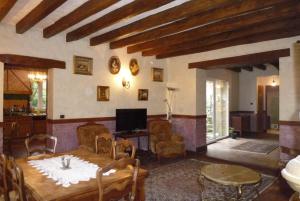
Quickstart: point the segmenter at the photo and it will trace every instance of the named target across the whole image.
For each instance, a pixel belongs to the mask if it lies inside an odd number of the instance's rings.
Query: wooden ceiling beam
[[[85,3],[68,14],[58,20],[51,25],[47,27],[43,30],[43,35],[45,38],[49,38],[65,30],[70,27],[87,18],[106,8],[119,1],[120,0],[90,0]]]
[[[195,27],[211,22],[242,14],[248,12],[272,6],[279,3],[286,2],[285,0],[272,0],[268,1],[254,0],[245,0],[243,1],[228,5],[221,9],[218,8],[211,11],[186,18],[182,19],[170,24],[156,28],[121,39],[115,42],[123,45],[121,46],[126,46],[130,44],[134,44],[151,40],[182,31]]]
[[[52,0],[50,1],[43,1],[39,4],[24,17],[16,24],[16,32],[19,34],[21,34],[25,32],[31,28],[36,24],[39,22],[60,6],[68,0]]]
[[[251,35],[247,37],[244,37],[226,41],[206,46],[204,46],[187,50],[180,50],[176,52],[166,53],[164,55],[164,53],[157,55],[156,56],[157,59],[162,59],[172,57],[185,55],[204,52],[223,48],[239,45],[249,44],[259,42],[284,38],[296,36],[300,35],[300,28],[298,27],[299,28],[295,28],[283,30],[273,30],[275,31],[266,32],[263,34],[258,33],[260,34]]]
[[[228,70],[239,73],[240,71],[241,73],[241,67],[234,67],[232,68],[228,68]]]
[[[244,37],[248,37],[255,34],[263,34],[268,32],[273,31],[288,29],[293,29],[299,27],[300,23],[300,14],[298,18],[289,18],[284,20],[276,21],[278,22],[269,21],[261,23],[255,24],[251,26],[241,29],[222,33],[210,36],[196,40],[177,44],[164,47],[151,49],[143,51],[142,54],[144,56],[152,56],[162,54],[170,54],[178,52],[182,52],[185,50],[190,50],[196,48],[203,47],[222,42],[235,39]],[[141,50],[136,46],[130,46],[127,49],[128,52],[131,53]]]
[[[252,72],[253,71],[253,67],[251,66],[244,66],[246,67],[242,67],[242,69],[247,71]]]
[[[159,7],[171,2],[173,0],[159,0],[151,1],[139,0],[135,0],[135,1],[117,9],[93,21],[74,30],[66,34],[66,41],[68,42],[78,40],[87,36],[97,31],[113,24],[123,19],[132,17],[142,13]]]
[[[14,66],[14,68],[17,68],[18,66],[24,68],[24,67],[35,68],[40,68],[44,69],[55,68],[65,69],[66,67],[66,63],[63,61],[56,60],[43,58],[33,57],[20,55],[8,54],[0,54],[0,62],[2,62],[9,65],[10,66]]]
[[[285,57],[290,56],[290,49],[281,49],[279,50],[270,51],[266,52],[263,52],[252,54],[238,56],[212,60],[203,61],[199,62],[189,63],[189,68],[212,69],[229,68],[239,66],[252,66],[258,64],[264,63],[268,63],[276,61],[281,57]]]
[[[139,31],[142,31],[167,23],[198,14],[212,9],[218,7],[220,7],[229,3],[237,2],[239,0],[205,0],[201,1],[197,0],[192,0],[185,3],[155,14],[149,16],[145,18],[132,23],[114,30],[108,32],[95,37],[91,38],[90,43],[91,47],[109,41],[111,41],[125,35]]]
[[[256,24],[272,20],[273,22],[280,20],[293,17],[299,15],[300,9],[300,2],[296,0],[291,0],[286,3],[279,6],[275,6],[271,8],[266,10],[262,10],[244,15],[239,16],[220,21],[200,27],[179,33],[168,36],[163,37],[156,40],[149,41],[142,43],[136,44],[134,48],[138,48],[141,50],[156,48],[161,48],[165,46],[168,46],[181,43],[195,40],[220,33],[226,32],[243,28]],[[121,45],[113,41],[110,45],[112,49],[117,48]]]
[[[18,0],[1,0],[0,3],[0,23],[2,20],[7,14],[17,1]]]
[[[269,63],[276,68],[278,71],[279,69],[279,60],[274,61]]]
[[[257,64],[253,67],[260,69],[261,70],[266,70],[267,66],[263,64]]]

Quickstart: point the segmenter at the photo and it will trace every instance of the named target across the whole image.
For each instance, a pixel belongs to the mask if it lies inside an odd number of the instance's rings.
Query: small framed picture
[[[109,86],[97,86],[97,101],[109,101],[110,94],[110,90]]]
[[[138,100],[143,101],[147,101],[148,99],[148,89],[138,89]]]
[[[163,82],[163,69],[159,68],[152,68],[152,80],[156,82]]]
[[[91,58],[78,56],[74,56],[73,58],[74,66],[74,74],[88,75],[92,75],[93,67],[93,59]]]
[[[109,71],[113,74],[118,74],[120,70],[121,66],[121,64],[120,59],[116,56],[112,56],[109,60],[108,67],[109,65]]]
[[[139,73],[139,67],[137,59],[131,59],[129,63],[129,68],[131,72],[132,75],[135,76]]]

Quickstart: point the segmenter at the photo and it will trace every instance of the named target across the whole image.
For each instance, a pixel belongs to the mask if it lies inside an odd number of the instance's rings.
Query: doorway
[[[271,129],[277,129],[279,128],[278,124],[279,126],[279,86],[266,86],[266,107],[267,115],[270,116],[270,125]]]
[[[208,143],[210,143],[224,138],[228,136],[229,124],[229,84],[227,81],[219,80],[206,80],[206,110],[207,118],[206,122],[207,132],[206,138]]]

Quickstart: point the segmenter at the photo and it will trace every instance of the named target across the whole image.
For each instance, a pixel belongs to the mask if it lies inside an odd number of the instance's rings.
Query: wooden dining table
[[[79,157],[79,158],[90,162],[96,164],[100,167],[104,167],[113,161],[112,159],[106,157],[102,157],[98,155],[82,148],[71,151],[63,153],[55,154],[47,154],[43,155],[35,156],[31,158],[24,158],[16,159],[17,164],[21,167],[23,171],[24,177],[25,186],[26,190],[34,200],[39,201],[98,201],[99,197],[97,179],[91,179],[88,181],[81,181],[77,184],[73,184],[68,187],[63,187],[60,185],[56,185],[56,182],[41,173],[35,168],[31,166],[28,162],[30,160],[37,160],[42,159],[49,158],[62,155],[71,155]],[[137,184],[136,201],[144,201],[145,199],[144,183],[145,179],[148,175],[148,171],[144,169],[140,168],[138,176]],[[107,177],[103,177],[103,184],[108,185],[114,182],[122,181],[126,175],[121,171],[117,171],[117,172]]]

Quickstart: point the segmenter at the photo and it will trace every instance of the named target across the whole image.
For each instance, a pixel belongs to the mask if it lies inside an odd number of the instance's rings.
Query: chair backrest
[[[148,127],[150,136],[151,135],[155,135],[159,141],[170,140],[171,138],[172,132],[171,128],[171,124],[166,120],[151,120],[153,121],[149,121]]]
[[[87,124],[80,126],[77,129],[77,134],[78,140],[80,147],[82,147],[89,150],[90,151],[95,152],[95,137],[103,133],[110,133],[109,131],[103,124],[87,123]]]
[[[9,197],[9,193],[7,181],[7,159],[5,155],[4,154],[0,154],[0,182],[1,180],[0,189],[0,193],[4,195],[4,201],[8,201],[10,200]]]
[[[7,167],[7,177],[9,180],[9,182],[11,185],[12,190],[15,191],[16,199],[14,200],[21,201],[27,201],[25,192],[24,183],[24,178],[22,169],[18,166],[13,158],[11,158],[8,160]]]
[[[99,191],[99,201],[103,201],[105,196],[106,200],[114,199],[118,200],[125,196],[129,195],[130,200],[133,201],[135,198],[136,191],[137,179],[139,168],[139,159],[123,158],[121,159],[113,162],[107,166],[103,168],[99,168],[97,172],[97,179]],[[119,180],[114,182],[109,185],[104,186],[103,181],[103,177],[111,177],[109,176],[103,176],[103,173],[113,169],[116,169],[119,177],[118,176]],[[128,171],[124,171],[127,170],[128,168]]]
[[[102,156],[111,157],[109,158],[113,157],[113,146],[114,142],[112,134],[108,133],[103,133],[99,135],[96,135],[95,138],[95,149],[96,154],[100,154]]]
[[[38,135],[34,135],[30,137],[25,140],[25,144],[27,151],[27,155],[30,156],[31,156],[36,153],[42,154],[47,153],[55,153],[56,148],[57,144],[57,137],[46,134],[40,134]]]
[[[114,142],[113,150],[113,154],[114,160],[116,160],[120,159],[124,157],[129,157],[133,159],[135,158],[136,149],[132,141],[126,139],[122,139]],[[128,154],[131,153],[130,155]]]

